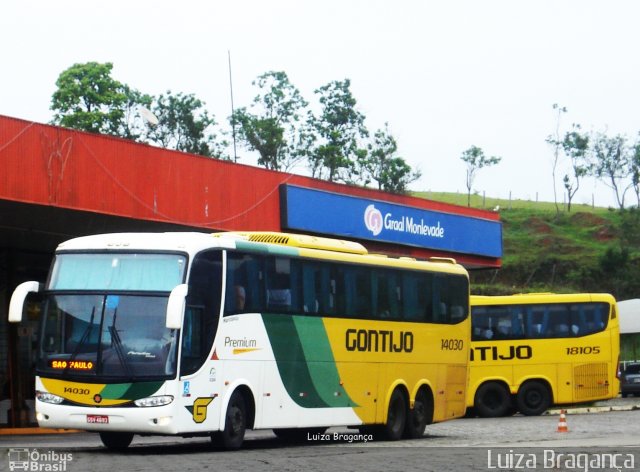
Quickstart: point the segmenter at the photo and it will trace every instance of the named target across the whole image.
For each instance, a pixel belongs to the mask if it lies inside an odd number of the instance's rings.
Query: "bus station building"
[[[67,239],[96,233],[186,231],[210,232],[233,231],[268,231],[302,233],[360,242],[371,252],[420,259],[451,257],[469,269],[500,268],[502,255],[502,231],[499,215],[493,212],[432,201],[407,195],[392,194],[369,188],[347,185],[159,148],[118,138],[82,132],[0,115],[0,331],[0,428],[34,426],[34,366],[37,353],[39,306],[31,303],[20,325],[8,324],[7,315],[11,294],[17,285],[28,280],[46,281],[55,248]]]

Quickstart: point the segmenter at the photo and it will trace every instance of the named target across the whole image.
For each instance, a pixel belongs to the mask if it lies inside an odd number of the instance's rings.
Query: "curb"
[[[640,405],[632,404],[634,405],[624,405],[602,406],[581,407],[558,409],[546,410],[548,411],[543,414],[548,415],[560,415],[563,410],[567,414],[585,414],[606,412],[625,411],[629,411],[640,410]]]
[[[24,427],[22,428],[0,428],[0,436],[7,435],[33,435],[56,434],[79,433],[84,431],[72,429],[57,429],[34,427]]]

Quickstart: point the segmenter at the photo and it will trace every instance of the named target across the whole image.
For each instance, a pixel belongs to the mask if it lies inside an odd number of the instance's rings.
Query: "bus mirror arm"
[[[166,315],[166,327],[169,329],[180,329],[182,326],[182,320],[185,308],[186,298],[188,291],[188,284],[180,284],[172,290],[169,296]]]
[[[17,323],[21,322],[26,299],[29,293],[38,293],[41,289],[41,283],[33,281],[28,281],[17,286],[11,297],[8,318],[8,322]]]

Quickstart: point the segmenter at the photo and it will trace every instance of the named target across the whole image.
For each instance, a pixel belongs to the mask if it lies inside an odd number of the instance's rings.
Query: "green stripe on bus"
[[[321,398],[331,407],[352,407],[359,406],[351,400],[346,391],[341,384],[341,380],[337,370],[334,357],[322,318],[306,316],[296,316],[294,321],[313,383]]]
[[[157,381],[155,382],[137,382],[132,384],[125,394],[127,399],[128,398],[133,400],[147,397],[153,395],[160,389],[164,382],[162,381]]]
[[[112,384],[106,385],[100,394],[105,398],[110,399],[118,399],[135,400],[149,396],[155,393],[162,386],[163,382],[159,381],[153,382],[138,382],[134,383]]]
[[[309,408],[328,407],[353,407],[357,406],[340,384],[340,379],[325,328],[321,318],[315,317],[263,314],[263,318],[276,360],[279,372],[286,389],[290,396],[298,405]]]
[[[254,251],[285,256],[299,256],[299,249],[295,247],[280,245],[274,245],[262,243],[237,240],[236,243],[236,250]]]
[[[107,384],[100,393],[103,398],[110,399],[120,399],[124,398],[124,395],[130,387],[132,383],[126,383],[122,384]]]
[[[284,315],[263,314],[262,316],[282,381],[291,399],[300,406],[307,408],[320,408],[329,406],[320,396],[314,385],[295,325],[292,317]]]

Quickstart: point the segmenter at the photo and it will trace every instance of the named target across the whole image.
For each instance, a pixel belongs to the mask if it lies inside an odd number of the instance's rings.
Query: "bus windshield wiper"
[[[75,360],[80,351],[81,347],[85,344],[91,333],[93,327],[93,323],[95,315],[95,305],[92,310],[89,322],[82,335],[75,347],[64,370],[65,375],[71,364],[71,361]]]
[[[108,328],[110,333],[113,346],[115,350],[120,363],[126,371],[127,376],[131,378],[132,374],[124,352],[122,342],[118,333],[115,327],[117,314],[117,308],[114,312],[112,324]]]

